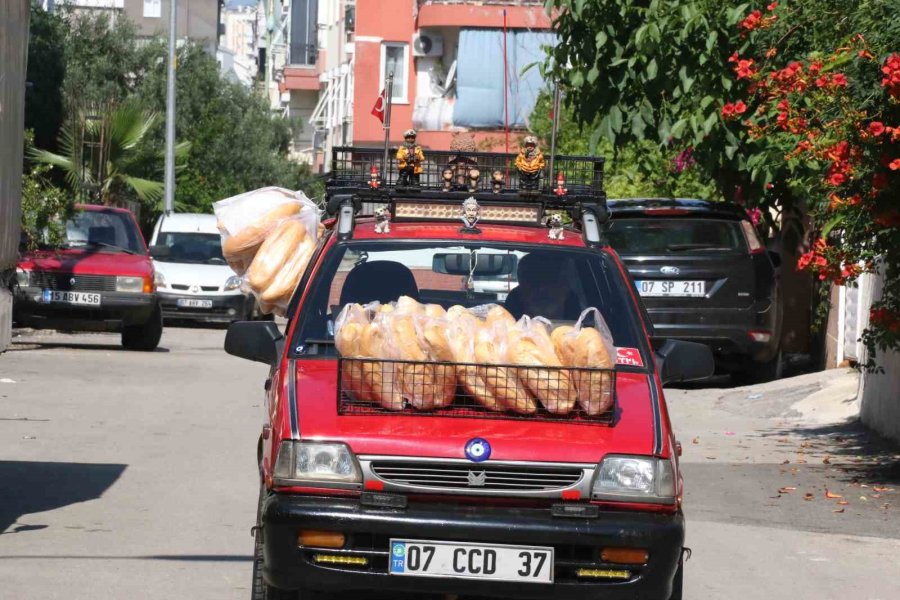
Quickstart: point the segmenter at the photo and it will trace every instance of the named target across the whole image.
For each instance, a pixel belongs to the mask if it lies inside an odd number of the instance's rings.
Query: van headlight
[[[144,289],[144,277],[120,276],[116,276],[116,292],[124,292],[141,293]]]
[[[30,283],[30,276],[31,272],[20,268],[16,268],[16,282],[19,287],[28,287]]]
[[[166,281],[163,273],[159,271],[155,271],[154,276],[154,286],[157,288],[166,288]]]
[[[675,501],[675,479],[674,468],[671,460],[640,456],[607,456],[601,462],[592,487],[592,498],[596,500],[604,500],[653,503],[671,503]]]
[[[241,277],[234,275],[236,276],[230,276],[226,281],[223,288],[225,291],[229,291],[237,289],[241,286]]]
[[[294,441],[283,441],[279,448],[273,475],[274,483],[279,486],[318,484],[327,486],[356,487],[361,481],[361,472],[355,456],[346,444],[338,443]]]

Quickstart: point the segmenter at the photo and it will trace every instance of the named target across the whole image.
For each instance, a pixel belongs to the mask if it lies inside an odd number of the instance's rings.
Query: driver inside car
[[[558,255],[533,252],[520,259],[517,270],[518,286],[511,290],[504,304],[508,311],[517,319],[524,315],[535,317],[540,316],[552,321],[563,320],[576,321],[580,310],[580,305],[571,287],[571,265],[569,259],[560,259]]]

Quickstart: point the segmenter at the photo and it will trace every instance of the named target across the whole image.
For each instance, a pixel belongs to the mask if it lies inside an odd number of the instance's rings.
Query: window
[[[169,255],[155,259],[163,262],[226,265],[221,248],[221,238],[219,234],[212,234],[193,232],[161,232],[157,244],[169,247],[170,251]]]
[[[161,18],[161,0],[143,0],[143,18]]]
[[[381,63],[381,81],[386,81],[388,74],[394,72],[392,102],[397,103],[408,103],[407,91],[408,71],[408,44],[391,42],[382,44]]]
[[[626,219],[611,220],[608,238],[611,246],[620,254],[664,254],[672,252],[746,252],[746,246],[738,221],[707,219],[669,219],[643,218]]]
[[[139,232],[132,218],[125,213],[105,210],[77,211],[66,223],[66,232],[63,245],[70,248],[77,247],[89,248],[97,252],[123,252],[137,254],[145,254],[145,248]]]

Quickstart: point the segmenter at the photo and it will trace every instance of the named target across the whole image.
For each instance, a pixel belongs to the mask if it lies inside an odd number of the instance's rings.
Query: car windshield
[[[145,249],[141,235],[134,221],[129,214],[117,211],[107,210],[85,210],[76,212],[66,223],[63,243],[65,247],[76,248],[87,248],[100,252],[121,252],[135,254],[145,254]]]
[[[575,323],[586,308],[595,307],[600,310],[617,346],[642,348],[637,309],[617,266],[606,253],[574,248],[555,248],[497,243],[406,242],[358,241],[335,245],[323,263],[309,289],[291,347],[293,355],[333,354],[334,322],[343,307],[349,303],[392,302],[403,294],[424,303],[436,303],[446,308],[457,304],[470,307],[488,304],[503,304],[517,319],[523,315],[545,317],[555,326]],[[584,323],[593,326],[592,315]]]
[[[739,221],[699,218],[694,219],[680,218],[665,219],[659,218],[625,218],[617,219],[613,216],[608,232],[608,238],[611,246],[620,254],[666,254],[674,252],[692,252],[713,251],[746,252],[746,243],[741,230]]]
[[[165,256],[154,256],[155,260],[166,262],[222,265],[226,264],[221,250],[221,239],[219,234],[192,232],[160,232],[157,239],[157,245],[169,247],[169,253]]]

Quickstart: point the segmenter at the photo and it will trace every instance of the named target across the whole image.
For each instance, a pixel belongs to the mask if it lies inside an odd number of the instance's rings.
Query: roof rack
[[[344,221],[342,229],[347,236],[352,234],[354,216],[372,215],[379,206],[389,206],[392,220],[421,220],[428,216],[442,220],[451,206],[458,207],[467,197],[474,197],[487,213],[481,222],[514,222],[525,224],[543,225],[548,211],[563,211],[584,230],[591,243],[599,242],[599,235],[588,235],[587,228],[594,229],[609,218],[603,184],[604,157],[556,155],[553,162],[556,173],[552,178],[548,167],[544,167],[536,181],[522,182],[514,165],[516,154],[502,153],[442,151],[427,150],[417,185],[401,185],[395,147],[388,154],[386,169],[384,148],[360,147],[335,147],[332,151],[331,173],[326,183],[327,204],[326,211]],[[516,211],[525,218],[495,219],[490,217],[491,208],[496,215],[501,209]],[[423,207],[421,217],[415,214],[414,207]]]

